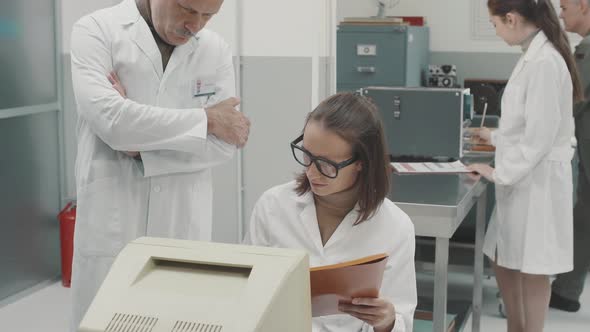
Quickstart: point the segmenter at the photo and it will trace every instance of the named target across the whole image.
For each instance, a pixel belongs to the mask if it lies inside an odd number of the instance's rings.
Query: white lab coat
[[[348,214],[325,245],[323,247],[317,220],[314,200],[311,191],[299,197],[294,190],[297,184],[293,181],[270,189],[263,194],[255,205],[251,218],[248,232],[244,240],[246,244],[262,246],[303,249],[309,253],[311,267],[334,264],[384,252],[390,255],[386,268],[380,294],[394,304],[396,311],[396,321],[393,331],[412,332],[413,316],[417,301],[415,270],[414,264],[415,238],[414,228],[410,218],[393,203],[387,199],[372,218],[354,227],[353,225],[359,213],[354,210]],[[313,332],[366,332],[374,330],[369,325],[349,315],[335,315],[313,318]]]
[[[203,30],[186,44],[176,47],[164,73],[160,53],[148,26],[141,16],[133,0],[126,0],[116,6],[98,11],[80,19],[74,26],[72,34],[72,76],[79,117],[76,174],[78,207],[75,232],[72,286],[74,309],[73,326],[79,323],[116,256],[125,244],[141,235],[196,240],[210,240],[212,229],[212,189],[210,168],[232,158],[236,148],[207,134],[207,118],[203,108],[235,95],[235,84],[231,50],[219,36],[209,30]],[[115,70],[127,92],[127,99],[122,98],[107,80],[107,74]],[[195,96],[197,83],[202,88],[213,83],[215,96]],[[120,151],[140,151],[143,162],[134,160]]]
[[[502,115],[498,130],[492,134],[492,143],[496,146],[495,169],[493,176],[496,186],[496,208],[487,232],[484,247],[484,253],[492,259],[497,258],[498,265],[526,273],[548,275],[570,271],[573,266],[573,245],[572,184],[571,161],[573,154],[571,139],[574,135],[574,122],[572,110],[572,87],[571,78],[564,60],[549,41],[543,32],[539,32],[517,64],[506,87],[502,100]]]

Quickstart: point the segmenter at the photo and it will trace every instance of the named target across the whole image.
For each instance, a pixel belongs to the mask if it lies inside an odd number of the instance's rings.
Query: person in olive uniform
[[[574,267],[573,271],[557,275],[552,285],[552,292],[550,306],[557,309],[573,312],[579,311],[580,305],[579,298],[583,291],[587,273],[590,267],[590,0],[560,0],[561,12],[560,17],[564,22],[566,31],[576,33],[584,38],[576,48],[574,53],[578,69],[584,88],[585,100],[574,105],[574,110],[578,156],[579,160],[578,166],[579,170],[577,184],[577,199],[574,209]]]

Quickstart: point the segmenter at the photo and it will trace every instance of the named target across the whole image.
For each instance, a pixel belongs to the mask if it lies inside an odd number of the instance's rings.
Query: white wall
[[[318,38],[327,38],[326,31],[327,27],[323,26],[327,18],[331,0],[300,0],[296,1],[280,0],[243,0],[243,18],[242,36],[244,45],[243,56],[313,56],[319,47]],[[323,53],[327,52],[324,46]]]
[[[311,0],[287,1],[247,0],[243,7],[243,19],[242,35],[244,48],[242,56],[311,56],[311,40],[312,24],[294,24],[294,19],[309,22],[309,5]]]
[[[498,38],[491,40],[475,40],[472,36],[472,31],[474,7],[477,1],[487,1],[483,0],[401,0],[396,7],[387,10],[387,15],[396,16],[425,16],[430,29],[431,51],[437,52],[487,52],[516,53],[520,52],[520,47],[510,47]],[[339,22],[345,17],[353,16],[358,17],[372,16],[376,14],[377,10],[376,0],[338,0],[337,16]],[[570,35],[570,39],[574,45],[580,40],[577,36]],[[559,12],[559,0],[552,0],[558,12]]]
[[[219,13],[213,17],[207,25],[207,28],[220,34],[232,48],[234,55],[237,55],[238,38],[237,25],[237,12],[238,6],[237,2],[242,0],[224,0],[224,2]]]

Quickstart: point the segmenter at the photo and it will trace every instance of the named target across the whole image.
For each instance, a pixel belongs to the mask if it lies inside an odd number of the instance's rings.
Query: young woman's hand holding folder
[[[375,332],[385,331],[389,332],[394,328],[396,313],[394,305],[385,299],[379,298],[356,298],[352,300],[352,304],[345,304],[343,303],[339,305],[339,310],[363,321],[372,326]]]

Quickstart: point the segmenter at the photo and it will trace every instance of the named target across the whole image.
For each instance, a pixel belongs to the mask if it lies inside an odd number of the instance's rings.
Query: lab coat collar
[[[324,249],[322,242],[318,224],[317,219],[317,215],[312,193],[310,192],[307,193],[302,196],[307,196],[306,199],[311,199],[311,203],[305,201],[302,207],[303,207],[299,215],[299,218],[305,231],[311,240],[317,251],[323,255]]]
[[[145,21],[146,20],[140,19],[130,27],[131,38],[137,45],[141,50],[151,61],[155,71],[160,79],[163,75],[163,70],[162,59],[161,54],[149,28],[149,27]]]
[[[126,0],[121,4],[124,8],[120,20],[121,24],[126,25],[131,25],[130,30],[132,38],[138,46],[150,60],[158,76],[162,79],[163,73],[163,68],[161,54],[155,41],[151,31],[146,21],[142,18],[134,0]],[[194,52],[198,48],[199,34],[191,38],[186,43],[175,48],[167,66],[168,70],[171,71],[188,56]]]
[[[315,204],[313,194],[310,189],[309,191],[302,195],[295,198],[296,202],[300,205],[302,209],[299,216],[303,226],[314,244],[319,253],[323,253],[324,250],[337,243],[347,235],[354,226],[359,214],[359,207],[358,202],[355,206],[352,211],[347,214],[328,241],[325,246],[322,244],[321,235],[319,229]]]
[[[353,228],[356,221],[358,217],[359,213],[358,214],[359,209],[358,202],[353,209],[346,215],[340,224],[327,242],[324,247],[325,249],[337,244],[343,240],[349,233]]]
[[[523,69],[525,67],[526,63],[530,61],[536,57],[539,53],[543,47],[548,41],[548,39],[543,31],[539,31],[535,37],[534,37],[525,53],[523,55],[518,62],[510,77],[509,81],[513,80]]]
[[[539,31],[535,37],[534,37],[525,53],[524,57],[525,61],[529,61],[535,58],[545,44],[549,41],[544,32],[543,31]]]
[[[308,190],[307,192],[301,195],[297,195],[295,199],[296,203],[300,209],[299,218],[306,232],[319,253],[323,253],[323,247],[319,230],[319,227],[317,223],[317,217],[313,195],[312,191]]]
[[[296,202],[301,205],[307,205],[312,204],[314,203],[313,194],[311,190],[308,190],[308,191],[301,195],[297,195],[295,199]]]
[[[190,38],[185,44],[175,47],[174,51],[167,66],[167,71],[171,71],[180,64],[197,49],[199,42],[199,37],[200,31],[198,34]]]
[[[137,7],[135,0],[125,0],[120,4],[123,10],[117,12],[120,13],[118,20],[120,24],[125,25],[131,24],[137,22],[141,16]]]

